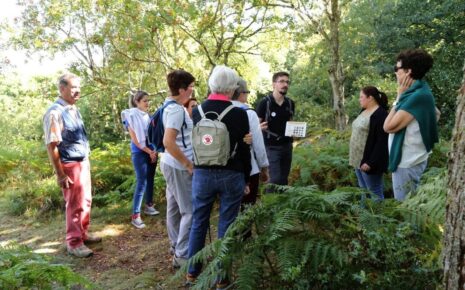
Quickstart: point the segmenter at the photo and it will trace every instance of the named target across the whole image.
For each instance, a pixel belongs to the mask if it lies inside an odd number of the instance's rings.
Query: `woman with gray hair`
[[[249,179],[251,167],[251,158],[249,145],[245,143],[243,139],[249,132],[248,118],[245,111],[232,105],[231,98],[236,88],[239,79],[235,71],[225,66],[216,66],[213,71],[208,81],[211,92],[207,100],[193,110],[193,118],[194,126],[201,121],[202,115],[211,120],[217,119],[225,110],[229,110],[220,121],[226,125],[229,134],[230,144],[230,157],[225,166],[216,165],[212,166],[194,165],[192,185],[193,209],[193,217],[189,240],[189,249],[188,253],[189,259],[204,247],[212,206],[218,194],[220,203],[218,229],[218,238],[223,238],[229,226],[237,217],[246,186]],[[190,265],[187,276],[187,282],[194,282],[202,267],[200,263]],[[227,280],[218,281],[217,288],[222,288]]]

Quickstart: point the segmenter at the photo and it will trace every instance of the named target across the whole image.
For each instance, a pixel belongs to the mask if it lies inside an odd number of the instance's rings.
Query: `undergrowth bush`
[[[64,203],[61,191],[56,184],[56,177],[42,178],[33,178],[34,174],[29,174],[28,177],[32,180],[24,180],[16,186],[12,185],[4,191],[10,206],[8,207],[10,214],[19,215],[25,214],[29,216],[41,216],[48,215],[60,209],[64,206]]]
[[[64,203],[61,190],[56,183],[56,178],[48,158],[44,142],[18,140],[14,146],[0,146],[0,170],[1,174],[0,183],[0,193],[7,197],[10,213],[17,215],[40,216],[49,214],[64,207]],[[102,147],[93,149],[90,157],[91,167],[92,190],[94,195],[93,202],[95,206],[102,206],[117,203],[123,200],[131,200],[135,184],[135,175],[131,160],[128,142],[119,143],[104,143]],[[165,185],[164,180],[159,170],[157,170],[155,181],[155,201],[162,198]]]
[[[331,130],[324,130],[320,132],[314,132],[311,138],[301,144],[294,149],[292,168],[289,179],[291,184],[297,186],[317,185],[320,190],[330,191],[342,186],[355,186],[356,177],[353,169],[348,163],[350,133],[346,132],[341,133]]]
[[[91,174],[94,197],[94,204],[101,205],[117,202],[123,198],[127,198],[135,183],[135,180],[128,145],[121,142],[116,144],[104,143],[102,147],[93,149],[91,155]]]
[[[349,153],[350,131],[340,132],[328,129],[312,132],[312,136],[299,142],[301,143],[294,149],[293,154],[292,168],[289,178],[290,184],[294,186],[303,186],[316,185],[320,189],[324,191],[331,191],[339,187],[350,186],[357,186],[357,179],[354,172],[354,168],[349,165]],[[434,148],[428,160],[428,167],[427,171],[446,167],[450,143],[447,141],[441,140]],[[392,197],[392,182],[390,172],[384,175],[384,187],[385,197]]]
[[[14,245],[4,247],[0,247],[0,289],[84,289],[90,289],[94,287],[88,280],[72,271],[67,265],[52,263],[50,258],[44,255],[34,253],[28,248],[24,246]]]
[[[438,218],[444,210],[444,191],[439,193],[434,189],[441,186],[444,179],[441,172],[432,173],[425,184],[420,188],[419,193],[403,204],[391,199],[377,204],[368,199],[362,204],[360,200],[361,190],[354,188],[341,188],[329,193],[319,190],[316,186],[302,187],[286,187],[284,194],[274,195],[267,195],[255,206],[250,208],[238,217],[222,240],[217,240],[198,253],[192,260],[203,262],[205,267],[193,289],[206,289],[213,284],[218,277],[223,277],[229,274],[237,289],[435,289],[440,284],[442,272],[440,264],[441,235]],[[243,234],[251,225],[253,230],[253,238],[244,239]],[[434,205],[438,208],[430,216],[429,211]]]
[[[131,155],[128,142],[121,142],[119,143],[105,143],[99,148],[94,149],[91,156],[92,180],[94,196],[93,200],[96,205],[104,205],[112,203],[117,203],[122,200],[131,200],[136,182],[134,170],[131,159]],[[157,168],[155,177],[154,188],[154,197],[155,201],[160,198],[165,187],[165,182],[159,169]]]

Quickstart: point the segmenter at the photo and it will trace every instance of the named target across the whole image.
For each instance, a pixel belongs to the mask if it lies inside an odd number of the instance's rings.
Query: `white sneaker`
[[[145,227],[145,225],[141,218],[139,217],[138,217],[134,219],[133,218],[131,222],[136,228],[141,229]]]
[[[155,209],[154,206],[150,206],[146,205],[144,211],[144,213],[151,216],[158,215],[160,212]]]

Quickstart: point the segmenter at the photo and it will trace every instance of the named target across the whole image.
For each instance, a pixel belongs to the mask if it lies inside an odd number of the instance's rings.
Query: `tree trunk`
[[[465,222],[464,218],[465,208],[465,110],[465,65],[464,67],[464,77],[458,99],[458,104],[456,112],[456,119],[448,165],[448,177],[449,175],[444,238],[444,248],[443,252],[444,260],[444,289],[465,289]]]
[[[329,37],[328,41],[331,53],[331,63],[328,71],[331,84],[333,97],[332,99],[335,122],[335,126],[337,130],[343,130],[346,128],[348,119],[344,107],[345,98],[344,93],[344,84],[345,78],[340,57],[339,48],[339,26],[341,18],[341,10],[339,6],[338,0],[331,0],[331,13],[328,18],[330,22]]]

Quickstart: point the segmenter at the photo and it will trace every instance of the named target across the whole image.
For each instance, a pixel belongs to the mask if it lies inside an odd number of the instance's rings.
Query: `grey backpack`
[[[202,109],[201,105],[199,104],[198,109],[202,119],[194,126],[192,133],[192,143],[194,159],[194,165],[199,166],[225,166],[230,158],[234,156],[237,145],[237,143],[232,154],[230,154],[230,142],[229,133],[226,124],[220,121],[230,110],[234,108],[234,104],[229,106],[219,115],[215,112],[211,111],[205,114]],[[206,117],[206,114],[215,114],[217,117],[214,121]]]

